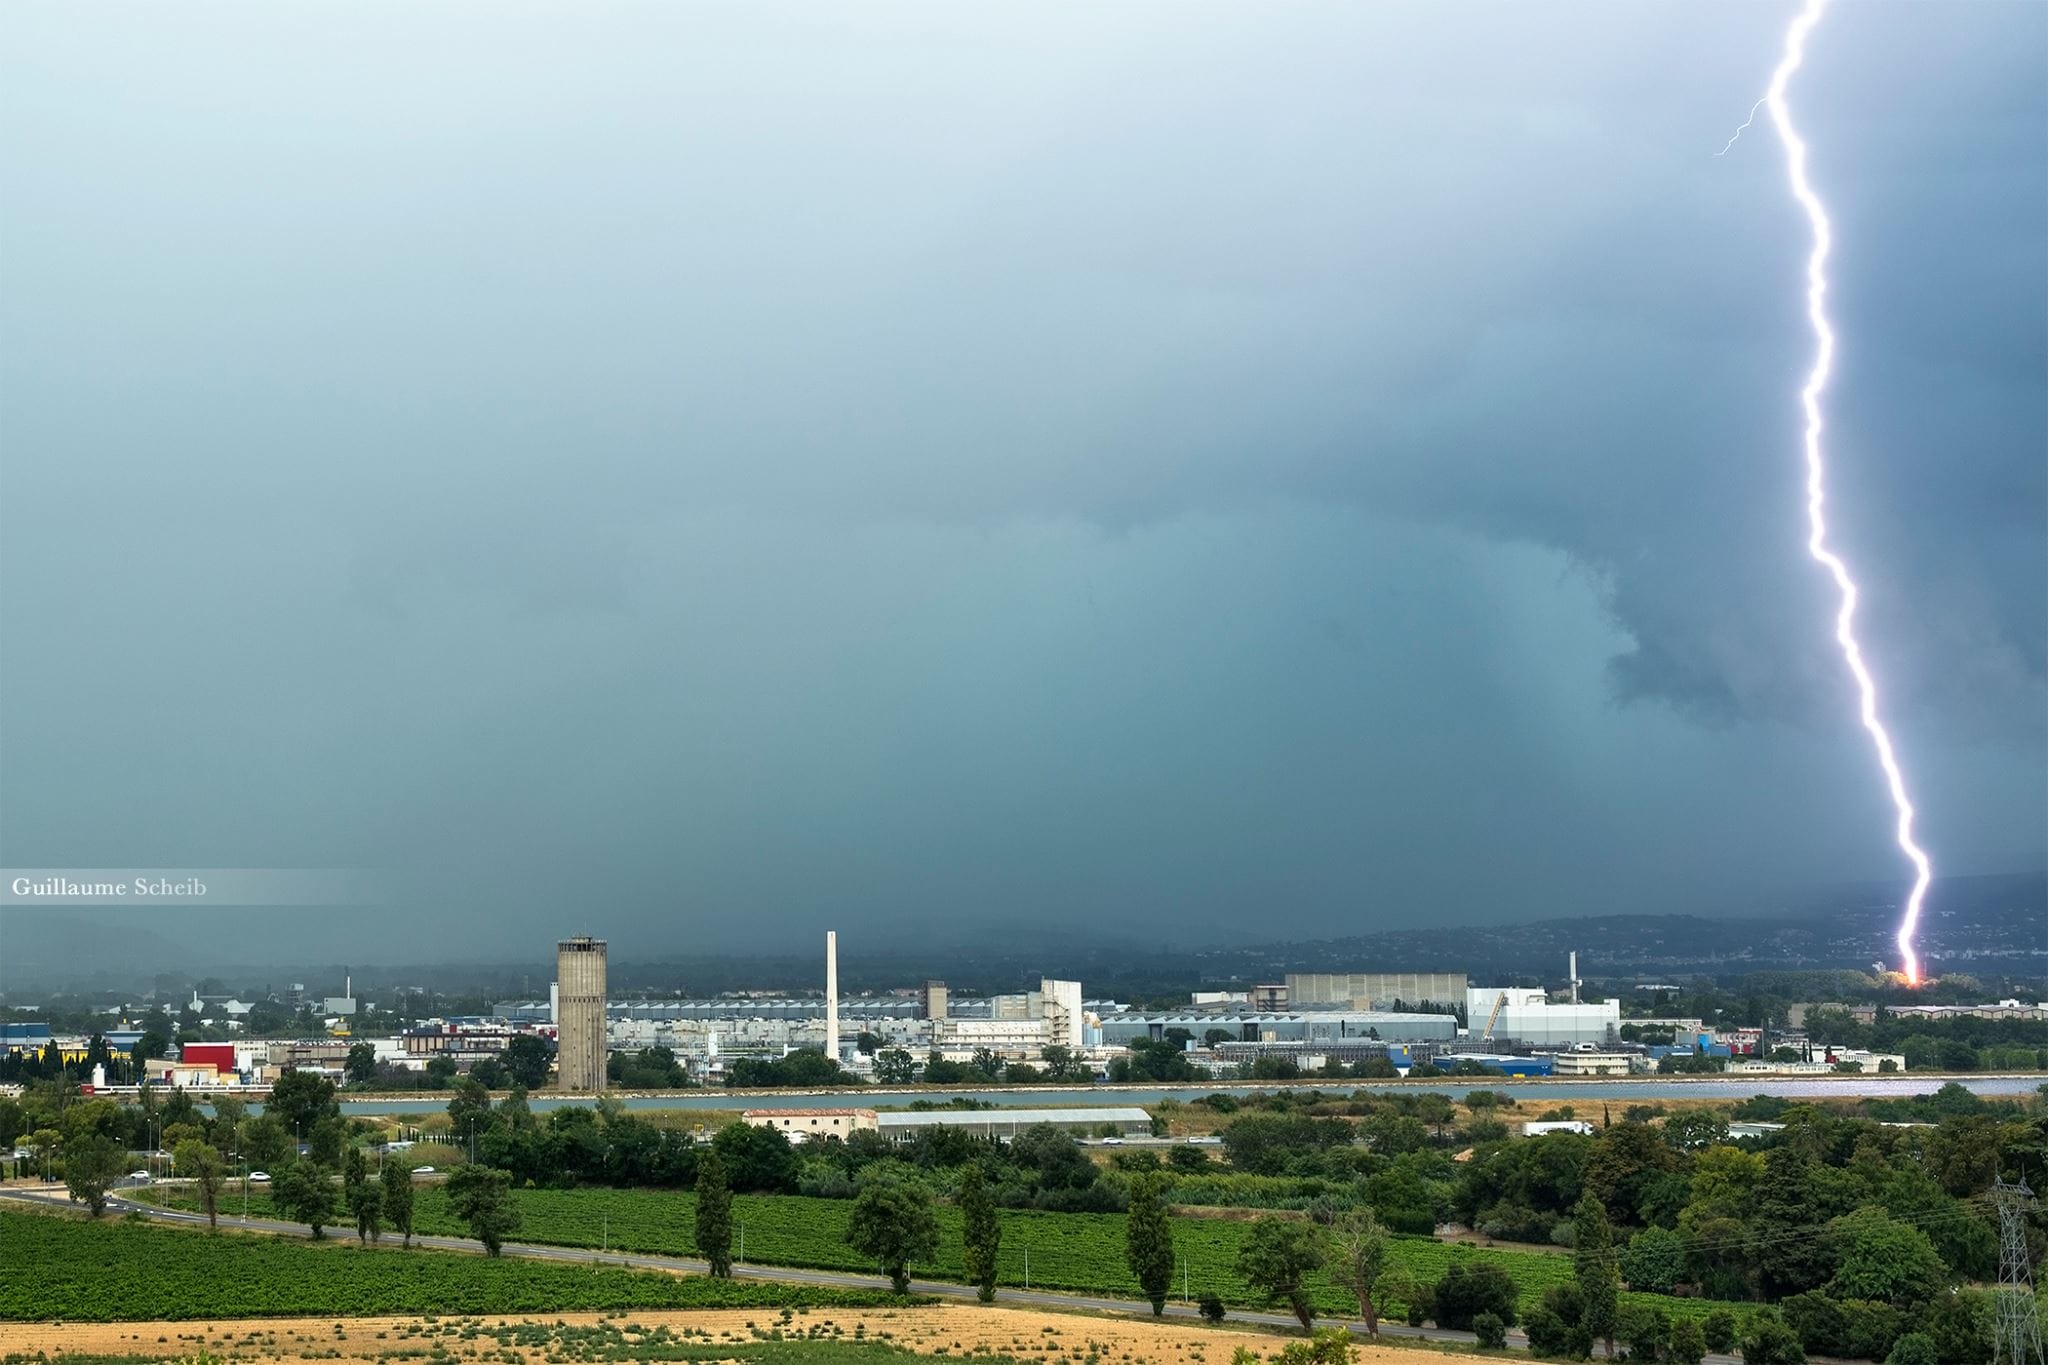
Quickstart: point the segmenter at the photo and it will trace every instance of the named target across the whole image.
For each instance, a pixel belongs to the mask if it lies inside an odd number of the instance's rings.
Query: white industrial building
[[[1537,1048],[1573,1047],[1617,1042],[1620,1019],[1620,999],[1591,1002],[1551,1004],[1542,988],[1500,987],[1472,987],[1467,990],[1465,1001],[1470,1037],[1512,1040]]]
[[[1447,1041],[1457,1037],[1457,1022],[1452,1014],[1330,1011],[1322,1010],[1287,1013],[1226,1012],[1222,1013],[1151,1013],[1131,1011],[1105,1016],[1100,1023],[1103,1044],[1119,1047],[1138,1040],[1163,1040],[1168,1032],[1177,1029],[1188,1033],[1193,1043],[1200,1046],[1211,1031],[1224,1031],[1232,1042],[1345,1044],[1363,1041],[1400,1042]]]
[[[1395,1009],[1402,1005],[1434,1004],[1449,1007],[1459,1004],[1468,988],[1466,974],[1449,972],[1378,972],[1374,973],[1289,973],[1286,977],[1286,1005],[1292,1010],[1352,1009],[1362,1011]]]

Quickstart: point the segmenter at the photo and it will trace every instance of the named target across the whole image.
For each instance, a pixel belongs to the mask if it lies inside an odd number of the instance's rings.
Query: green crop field
[[[514,1239],[547,1244],[693,1256],[694,1197],[689,1192],[579,1188],[515,1192],[523,1224]],[[1136,1297],[1140,1291],[1126,1264],[1124,1215],[1003,1210],[999,1282],[1005,1284],[1077,1291]],[[746,1262],[879,1273],[844,1242],[851,1201],[793,1196],[736,1196],[734,1203],[736,1253],[743,1235]],[[1525,1308],[1534,1306],[1545,1290],[1572,1278],[1570,1256],[1537,1251],[1479,1247],[1424,1238],[1392,1238],[1392,1268],[1420,1280],[1435,1282],[1454,1261],[1497,1264],[1516,1280]],[[1250,1223],[1230,1219],[1176,1218],[1175,1239],[1184,1264],[1174,1283],[1175,1298],[1213,1292],[1235,1307],[1258,1303],[1233,1266]],[[936,1279],[963,1280],[959,1210],[940,1206],[941,1249],[937,1260],[914,1267],[915,1274]],[[416,1197],[416,1229],[424,1234],[467,1235],[437,1187],[421,1186]],[[1326,1280],[1316,1287],[1319,1306],[1335,1315],[1355,1313],[1355,1300]],[[1702,1315],[1711,1305],[1699,1300],[1623,1295],[1653,1303],[1674,1315]],[[266,1196],[251,1195],[251,1214],[274,1217]],[[238,1193],[222,1197],[222,1213],[240,1211]]]
[[[865,1306],[898,1301],[883,1292],[843,1291],[782,1284],[488,1258],[473,1254],[312,1244],[263,1235],[168,1228],[124,1221],[89,1222],[66,1215],[0,1211],[0,1319],[92,1321],[213,1318],[310,1314],[507,1313],[640,1308]]]

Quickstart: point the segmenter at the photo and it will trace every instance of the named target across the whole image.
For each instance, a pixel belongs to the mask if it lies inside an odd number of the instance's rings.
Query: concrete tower
[[[838,993],[836,951],[836,931],[828,931],[826,937],[826,1055],[836,1061],[839,1057],[839,1038]]]
[[[558,1029],[558,1085],[564,1091],[589,1092],[603,1090],[606,1079],[607,1041],[607,942],[581,936],[558,942],[556,1007],[555,1016]]]

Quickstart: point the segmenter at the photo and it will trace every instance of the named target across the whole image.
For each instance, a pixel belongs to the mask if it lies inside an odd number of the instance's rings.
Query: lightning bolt
[[[1922,980],[1914,939],[1932,872],[1931,859],[1913,838],[1915,812],[1892,741],[1880,718],[1877,688],[1854,629],[1860,591],[1844,560],[1828,547],[1821,398],[1831,376],[1837,339],[1825,307],[1828,285],[1826,267],[1832,244],[1831,220],[1807,176],[1808,149],[1793,124],[1785,93],[1802,63],[1807,39],[1827,8],[1828,0],[1807,0],[1786,31],[1782,56],[1763,101],[1786,152],[1790,191],[1808,219],[1813,240],[1806,271],[1806,312],[1816,343],[1814,358],[1800,395],[1805,417],[1804,438],[1809,555],[1830,575],[1840,595],[1834,636],[1858,691],[1860,721],[1871,738],[1896,814],[1896,842],[1916,872],[1896,936],[1902,971],[1910,985]]]
[[[1756,115],[1765,105],[1767,96],[1756,101],[1744,122],[1736,128],[1722,148],[1713,155],[1717,158],[1725,157],[1740,139],[1742,135],[1754,124]]]

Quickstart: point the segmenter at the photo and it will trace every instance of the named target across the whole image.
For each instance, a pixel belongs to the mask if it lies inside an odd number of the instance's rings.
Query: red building
[[[184,1045],[180,1052],[180,1061],[189,1064],[210,1064],[216,1067],[219,1073],[231,1080],[237,1071],[235,1048],[232,1043],[194,1043]]]

